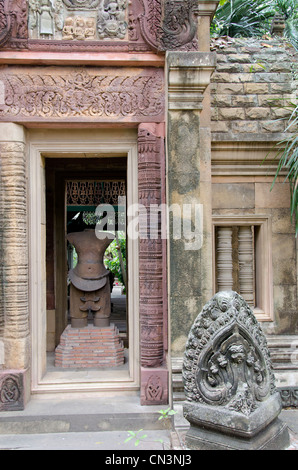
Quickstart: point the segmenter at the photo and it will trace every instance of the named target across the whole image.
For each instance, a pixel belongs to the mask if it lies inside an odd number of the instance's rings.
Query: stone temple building
[[[271,188],[277,164],[274,160],[275,145],[285,138],[285,109],[275,103],[294,101],[297,90],[297,54],[282,38],[210,41],[210,24],[219,0],[0,0],[0,389],[0,411],[22,410],[32,398],[39,395],[88,393],[108,395],[111,391],[139,396],[141,405],[169,405],[184,398],[181,370],[186,341],[191,325],[205,303],[219,290],[235,290],[250,304],[266,335],[277,382],[285,406],[298,406],[298,381],[297,242],[294,223],[290,216],[290,190],[282,175]],[[100,277],[81,276],[81,284],[74,281],[76,251],[68,234],[89,228],[86,217],[106,204],[104,232],[111,216],[117,215],[113,233],[119,248],[120,232],[126,236],[126,250],[122,265],[125,289],[119,288],[107,271]],[[111,289],[107,289],[110,316],[103,326],[94,325],[92,317],[101,311],[102,285],[110,281]],[[70,325],[72,286],[76,289],[79,313],[86,323]],[[90,242],[84,249],[95,256]],[[87,260],[78,248],[79,259]]]

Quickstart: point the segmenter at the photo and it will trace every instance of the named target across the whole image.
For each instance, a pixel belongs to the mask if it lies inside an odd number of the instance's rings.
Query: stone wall
[[[267,139],[276,141],[280,139],[285,128],[285,121],[277,120],[289,113],[281,107],[294,100],[297,92],[297,84],[298,62],[298,53],[292,48],[286,46],[284,41],[274,40],[232,39],[228,41],[215,40],[212,47],[217,53],[217,68],[212,77],[211,93],[212,99],[212,124],[213,140],[248,140],[253,139],[262,141]]]
[[[297,242],[295,238],[295,228],[290,216],[290,196],[289,187],[281,176],[271,192],[271,186],[276,170],[276,164],[273,160],[275,153],[274,145],[285,137],[286,121],[281,119],[289,113],[282,108],[287,102],[295,100],[297,91],[297,62],[298,54],[282,40],[229,39],[223,38],[212,42],[211,49],[217,53],[217,63],[215,71],[211,77],[210,93],[211,103],[211,147],[212,201],[212,213],[214,225],[218,219],[227,218],[233,222],[263,218],[268,220],[268,235],[271,246],[269,251],[271,262],[271,293],[271,319],[266,321],[262,320],[261,325],[267,336],[278,387],[283,390],[283,396],[290,397],[294,396],[297,382],[297,362],[291,360],[296,349],[298,328],[297,313]],[[181,359],[177,354],[172,357],[172,372],[173,396],[175,401],[184,399],[181,371]],[[292,398],[287,401],[283,399],[284,406],[298,406]]]
[[[284,182],[284,177],[279,178],[272,191],[271,187],[277,164],[271,159],[275,156],[274,144],[285,137],[284,133],[287,120],[283,118],[289,114],[289,110],[283,107],[289,102],[295,102],[297,90],[297,62],[298,54],[281,40],[249,40],[232,39],[223,41],[219,40],[215,41],[212,48],[217,50],[217,66],[212,78],[211,90],[212,104],[212,125],[213,159],[212,198],[213,215],[232,215],[240,217],[251,215],[264,215],[269,217],[271,229],[272,258],[273,308],[273,321],[262,325],[269,334],[298,334],[297,307],[297,274],[295,228],[290,216],[290,196],[289,185]]]
[[[262,316],[262,325],[267,334],[298,334],[297,309],[297,274],[295,229],[290,217],[290,197],[289,186],[283,182],[283,176],[277,181],[272,192],[271,187],[276,170],[276,163],[272,160],[275,154],[274,145],[285,137],[286,120],[279,119],[288,116],[289,111],[284,109],[285,104],[295,101],[297,88],[297,62],[298,54],[282,40],[230,39],[220,39],[212,42],[211,50],[217,53],[217,65],[211,77],[210,91],[211,107],[211,140],[212,208],[213,216],[233,217],[241,221],[245,217],[261,217],[268,218],[271,264],[269,273],[271,278],[268,288],[267,297],[271,303],[271,309]],[[183,315],[185,323],[182,329],[178,316],[172,315],[171,321],[172,331],[172,357],[178,360],[188,327],[189,317],[200,311],[200,299],[192,309],[190,304]],[[205,241],[202,249],[203,257],[207,252],[211,263],[212,253]],[[204,100],[202,116],[208,114],[208,102]],[[174,334],[175,321],[179,324],[180,335]],[[192,252],[188,259],[198,265]],[[192,290],[188,289],[189,304],[193,296]],[[197,273],[191,282],[195,285],[198,281]],[[207,125],[204,117],[201,132]],[[180,151],[180,163],[185,164]],[[202,152],[198,158],[204,159]],[[183,298],[179,294],[179,302]],[[179,348],[177,341],[179,336]]]

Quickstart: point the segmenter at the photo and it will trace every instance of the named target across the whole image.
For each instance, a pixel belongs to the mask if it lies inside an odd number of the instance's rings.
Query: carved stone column
[[[217,291],[228,291],[233,290],[233,255],[232,236],[233,234],[232,227],[218,227],[217,232],[217,242],[216,246],[217,264]]]
[[[204,117],[204,127],[200,122],[206,88],[210,81],[210,77],[215,65],[215,57],[213,53],[193,52],[167,52],[168,99],[167,157],[168,179],[168,203],[171,209],[169,220],[169,304],[171,323],[171,351],[173,360],[182,356],[188,332],[193,320],[204,304],[212,294],[212,238],[211,175],[211,149],[210,126]],[[181,226],[181,237],[174,237],[174,223]],[[185,230],[187,226],[192,230]]]
[[[5,410],[22,409],[24,402],[24,379],[25,371],[29,366],[29,337],[28,270],[27,219],[26,161],[24,128],[21,126],[9,123],[0,123],[0,156],[1,160],[0,185],[1,190],[0,197],[0,251],[1,255],[0,314],[0,322],[1,328],[0,332],[1,348],[0,366],[1,370],[0,377],[0,411]]]
[[[255,301],[254,294],[255,290],[254,267],[254,258],[253,235],[252,226],[244,226],[239,228],[238,237],[238,248],[239,270],[239,292],[241,296],[245,299],[249,306],[253,308],[255,305]]]
[[[140,303],[140,344],[141,366],[141,403],[146,405],[153,404],[166,404],[168,400],[168,373],[165,363],[165,347],[167,335],[166,326],[166,303],[164,299],[164,281],[166,274],[163,261],[164,243],[161,237],[161,214],[156,211],[163,200],[163,184],[164,176],[163,172],[164,166],[164,124],[141,124],[139,128],[138,141],[138,179],[140,211],[139,216],[139,231],[140,235],[139,248]]]

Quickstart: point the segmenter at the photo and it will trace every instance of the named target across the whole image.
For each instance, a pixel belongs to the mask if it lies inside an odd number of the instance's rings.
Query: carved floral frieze
[[[163,120],[164,112],[164,87],[162,70],[150,69],[120,69],[91,68],[85,69],[69,68],[71,69],[37,67],[33,69],[25,67],[21,69],[11,67],[0,70],[0,81],[2,85],[3,101],[0,105],[0,120],[27,121],[45,120],[50,121],[58,121],[65,118],[78,121],[91,120],[109,121],[120,120],[137,122]]]

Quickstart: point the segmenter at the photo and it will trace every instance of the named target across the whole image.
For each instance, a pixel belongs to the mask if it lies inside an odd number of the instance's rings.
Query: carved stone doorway
[[[104,368],[93,370],[88,369],[59,370],[47,361],[47,349],[53,352],[67,323],[67,252],[66,237],[67,211],[66,188],[67,181],[111,181],[111,176],[115,180],[125,182],[127,205],[138,203],[138,189],[137,182],[138,166],[136,133],[132,131],[117,131],[117,139],[114,132],[96,132],[82,131],[73,138],[78,142],[72,142],[69,132],[61,132],[61,140],[57,143],[57,132],[47,132],[47,140],[32,132],[33,136],[29,146],[30,160],[30,205],[29,209],[30,229],[29,243],[30,249],[30,290],[32,350],[32,377],[31,390],[32,394],[69,392],[73,393],[92,392],[107,393],[113,390],[120,393],[137,391],[140,387],[139,352],[139,334],[138,245],[136,240],[127,240],[127,290],[126,329],[127,361],[122,368]],[[54,321],[55,327],[51,331],[50,320]]]

